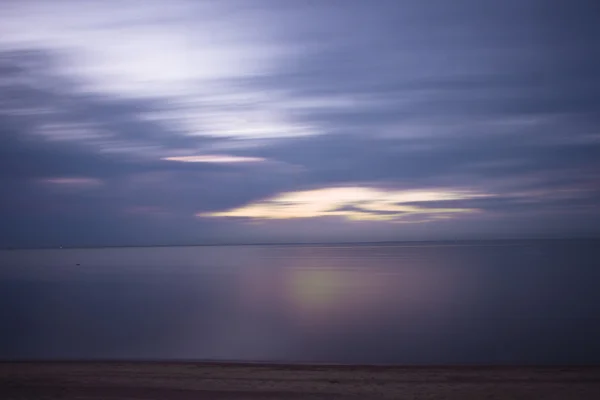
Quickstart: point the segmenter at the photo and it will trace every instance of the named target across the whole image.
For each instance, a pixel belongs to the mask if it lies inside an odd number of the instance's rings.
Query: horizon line
[[[212,243],[180,244],[117,245],[79,246],[60,245],[56,246],[44,246],[26,247],[8,246],[0,248],[0,250],[25,250],[92,249],[131,248],[177,247],[218,247],[241,246],[327,246],[338,245],[342,246],[357,245],[365,245],[402,244],[412,245],[417,244],[434,244],[452,243],[455,245],[460,245],[460,243],[475,242],[498,242],[521,241],[561,241],[584,240],[600,240],[600,236],[585,236],[581,237],[558,237],[500,238],[492,239],[488,238],[484,239],[448,239],[426,240],[397,240],[375,241],[351,241],[329,242],[268,242]]]

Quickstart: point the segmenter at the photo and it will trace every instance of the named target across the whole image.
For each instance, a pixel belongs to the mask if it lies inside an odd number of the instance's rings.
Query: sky
[[[180,244],[438,240],[599,236],[600,230],[600,55],[597,51],[600,9],[596,1],[520,0],[288,0],[120,0],[88,1],[4,0],[0,6],[0,247],[164,245]]]

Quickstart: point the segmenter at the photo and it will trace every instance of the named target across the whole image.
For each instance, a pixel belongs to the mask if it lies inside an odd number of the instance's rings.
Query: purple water
[[[30,250],[0,251],[0,359],[48,358],[68,359],[172,359],[358,363],[440,364],[473,363],[498,364],[576,364],[600,362],[600,241],[514,241],[416,244],[288,246],[231,246]]]

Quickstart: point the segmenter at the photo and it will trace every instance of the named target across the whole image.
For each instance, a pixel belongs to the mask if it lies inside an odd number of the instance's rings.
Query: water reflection
[[[600,295],[596,291],[600,251],[594,243],[578,242],[550,243],[526,242],[503,246],[356,246],[352,247],[266,246],[14,251],[0,253],[0,317],[7,328],[0,333],[0,358],[161,358],[352,362],[373,363],[491,363],[600,362],[600,347],[595,338],[600,336]]]

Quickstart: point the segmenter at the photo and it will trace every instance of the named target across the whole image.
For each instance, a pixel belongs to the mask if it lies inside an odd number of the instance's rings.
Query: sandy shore
[[[571,399],[600,399],[600,367],[564,368],[550,367],[393,367],[345,366],[323,366],[248,364],[134,362],[121,363],[112,362],[26,362],[20,363],[0,363],[0,398],[5,400],[22,399],[120,399],[171,399],[175,400],[192,399],[462,399]]]

